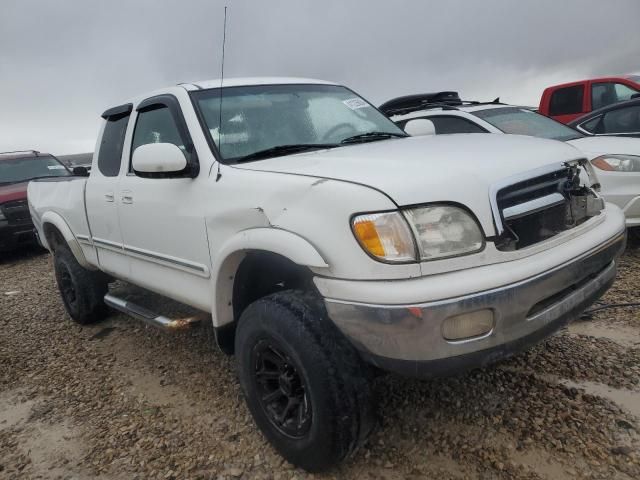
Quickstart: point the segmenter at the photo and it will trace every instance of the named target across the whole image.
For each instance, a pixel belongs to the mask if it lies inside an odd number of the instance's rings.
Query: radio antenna
[[[222,117],[223,95],[224,66],[225,60],[226,33],[227,17],[227,7],[225,4],[224,11],[223,38],[222,47],[221,72],[220,84],[219,105],[219,126],[218,130],[219,148],[220,155],[222,158]],[[218,165],[217,169],[216,182],[221,178],[220,161],[218,159]]]

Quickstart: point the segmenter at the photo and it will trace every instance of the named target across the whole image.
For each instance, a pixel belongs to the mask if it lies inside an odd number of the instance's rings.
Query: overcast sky
[[[544,86],[596,75],[640,72],[640,0],[436,0],[426,1],[268,0],[175,0],[0,0],[0,151],[33,148],[58,154],[93,151],[101,111],[134,96],[165,85],[219,77],[224,4],[229,6],[225,76],[302,76],[342,82],[377,104],[397,95],[442,90],[459,90],[465,99],[491,100],[499,95],[503,101],[536,106]]]

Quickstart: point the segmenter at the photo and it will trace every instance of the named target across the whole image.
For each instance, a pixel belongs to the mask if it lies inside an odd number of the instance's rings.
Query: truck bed
[[[89,226],[87,220],[85,204],[85,188],[88,177],[70,176],[34,180],[29,183],[27,193],[32,219],[41,239],[43,235],[42,229],[43,217],[45,213],[49,217],[60,217],[56,219],[65,223],[76,238],[84,236],[89,237]]]

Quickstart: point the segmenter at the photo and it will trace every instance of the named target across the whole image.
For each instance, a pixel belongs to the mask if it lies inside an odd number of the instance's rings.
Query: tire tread
[[[288,313],[293,315],[298,321],[299,327],[312,344],[305,347],[319,353],[318,370],[327,372],[327,378],[329,401],[335,411],[331,418],[323,420],[333,423],[331,444],[328,451],[318,448],[306,453],[291,455],[286,459],[308,471],[320,471],[325,470],[352,456],[365,441],[376,425],[376,418],[371,384],[372,373],[369,367],[363,362],[354,348],[328,317],[322,301],[318,296],[312,293],[293,290],[288,290],[266,296],[250,305],[241,316],[238,331],[244,328],[243,322],[255,321],[260,312],[269,309],[277,318]],[[242,355],[240,351],[236,348],[236,355]]]

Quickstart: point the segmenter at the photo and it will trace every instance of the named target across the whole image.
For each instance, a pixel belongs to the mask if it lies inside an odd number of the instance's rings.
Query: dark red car
[[[57,158],[51,155],[34,151],[0,153],[0,251],[6,251],[20,246],[24,244],[33,244],[36,240],[35,231],[30,215],[27,199],[27,186],[29,181],[36,178],[64,176],[72,174]]]
[[[640,94],[640,75],[628,75],[617,77],[608,77],[585,80],[548,87],[544,91],[540,103],[538,112],[563,123],[567,123],[585,114],[611,104],[628,100]]]

